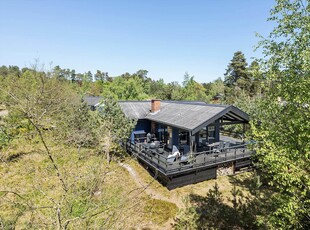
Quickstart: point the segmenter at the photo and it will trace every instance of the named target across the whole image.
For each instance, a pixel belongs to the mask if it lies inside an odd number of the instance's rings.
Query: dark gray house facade
[[[137,120],[138,122],[135,130],[143,130],[147,133],[155,134],[155,137],[160,141],[165,144],[166,148],[172,149],[173,145],[181,149],[183,145],[190,145],[194,148],[198,148],[201,147],[207,143],[211,144],[220,141],[220,129],[222,125],[241,124],[245,125],[249,122],[249,118],[247,114],[234,106],[207,104],[203,102],[177,101],[170,101],[152,100],[150,101],[120,101],[119,104],[126,116]]]
[[[251,165],[251,158],[252,152],[246,148],[246,143],[240,140],[221,135],[221,128],[226,125],[242,124],[244,131],[249,121],[249,117],[246,113],[235,107],[230,105],[221,105],[207,104],[203,102],[185,101],[163,101],[155,99],[146,101],[119,101],[118,103],[126,116],[132,119],[137,120],[137,124],[126,146],[128,152],[136,156],[138,160],[156,175],[157,175],[160,181],[170,189],[181,186],[202,181],[207,179],[216,178],[218,168],[227,165],[235,171],[242,167],[246,167]],[[84,100],[93,108],[99,105],[102,98],[90,98]]]

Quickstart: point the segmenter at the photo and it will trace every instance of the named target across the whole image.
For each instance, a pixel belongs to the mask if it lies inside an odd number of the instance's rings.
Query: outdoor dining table
[[[221,145],[220,144],[220,142],[215,142],[211,144],[208,144],[209,147],[213,147]]]
[[[220,142],[215,142],[211,144],[206,145],[209,147],[212,148],[216,147],[220,145]]]
[[[216,147],[220,146],[220,142],[215,142],[211,144],[206,145],[211,149],[209,150],[213,152],[215,146]]]

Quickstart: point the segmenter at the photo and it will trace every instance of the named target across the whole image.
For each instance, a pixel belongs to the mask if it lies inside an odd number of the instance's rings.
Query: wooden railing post
[[[236,170],[236,162],[233,162],[232,167],[233,174],[235,174]]]
[[[158,164],[158,168],[160,165],[160,156],[157,152],[156,155],[157,153]]]
[[[206,165],[206,153],[204,153],[204,165]]]

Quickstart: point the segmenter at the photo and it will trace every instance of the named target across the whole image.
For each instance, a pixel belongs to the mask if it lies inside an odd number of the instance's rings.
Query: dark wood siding
[[[175,128],[173,128],[172,131],[172,145],[175,145],[178,149],[179,147],[179,129]]]
[[[150,132],[151,127],[151,123],[150,121],[145,119],[141,119],[140,121],[139,119],[135,128],[135,130],[143,130],[147,133]]]
[[[200,182],[211,179],[215,179],[216,177],[216,172],[217,168],[216,167],[214,168],[209,168],[191,172],[187,174],[179,174],[178,176],[172,177],[171,177],[167,180],[166,181],[166,185],[169,190],[172,189],[183,186]]]
[[[235,169],[238,169],[251,166],[252,163],[250,159],[248,159],[244,160],[236,161],[235,165]]]

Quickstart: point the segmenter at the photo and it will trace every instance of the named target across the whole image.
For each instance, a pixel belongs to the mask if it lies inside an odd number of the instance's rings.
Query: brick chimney
[[[154,113],[160,110],[161,100],[159,99],[152,99],[151,102],[151,113]]]

